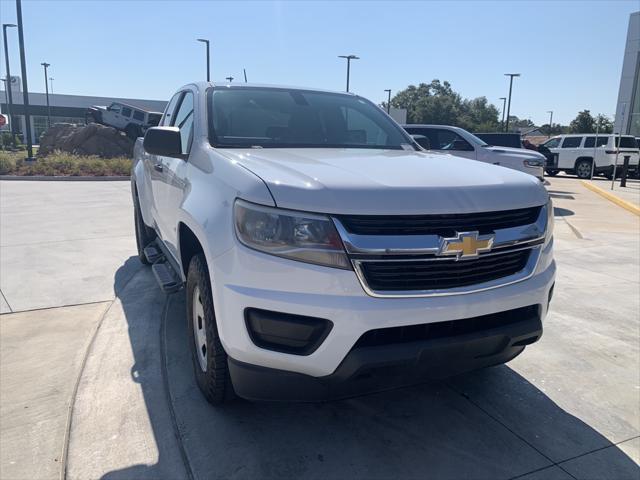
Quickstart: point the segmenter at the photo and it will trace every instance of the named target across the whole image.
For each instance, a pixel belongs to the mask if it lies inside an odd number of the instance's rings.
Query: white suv
[[[522,148],[515,148],[489,145],[483,140],[462,128],[444,125],[407,124],[402,126],[406,131],[414,136],[415,141],[427,150],[451,154],[456,157],[461,157],[501,166],[530,174],[543,181],[545,157],[540,153]]]
[[[404,130],[372,102],[352,94],[285,87],[200,83],[183,86],[171,99],[160,124],[135,143],[132,182],[138,252],[142,261],[149,264],[165,292],[185,288],[187,326],[196,380],[209,402],[220,403],[236,394],[247,399],[313,400],[344,397],[404,385],[507,362],[542,337],[542,324],[552,296],[556,268],[553,256],[553,207],[544,186],[531,175],[462,158],[423,151]]]
[[[86,116],[86,120],[87,124],[93,122],[113,127],[126,133],[129,138],[134,139],[143,135],[150,126],[157,126],[163,113],[147,111],[135,106],[117,102],[113,102],[108,107],[102,106],[93,106],[87,109]]]
[[[546,169],[547,174],[553,176],[562,171],[576,175],[580,178],[586,179],[591,177],[594,157],[596,160],[593,174],[603,174],[609,178],[612,177],[615,163],[618,143],[618,136],[613,134],[572,134],[552,137],[541,145],[541,151],[547,156]],[[639,154],[638,144],[633,136],[621,136],[617,171],[619,172],[625,156],[630,156],[629,169],[631,174],[638,172]]]

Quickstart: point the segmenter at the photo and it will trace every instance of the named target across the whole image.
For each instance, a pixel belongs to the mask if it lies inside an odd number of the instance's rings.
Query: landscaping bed
[[[9,176],[94,176],[98,177],[123,176],[130,176],[132,160],[126,157],[108,158],[102,158],[95,156],[85,156],[59,152],[54,152],[44,157],[40,157],[32,162],[25,162],[26,152],[22,151],[16,152],[0,151],[0,175]]]

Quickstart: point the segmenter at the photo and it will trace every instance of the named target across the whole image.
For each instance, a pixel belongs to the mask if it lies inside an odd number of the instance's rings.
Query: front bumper
[[[459,335],[436,335],[442,331],[436,323],[433,329],[436,334],[429,339],[394,343],[381,345],[357,343],[344,359],[334,373],[323,377],[315,377],[298,373],[253,365],[229,358],[229,368],[235,392],[241,397],[251,400],[284,401],[316,401],[340,399],[400,387],[449,376],[475,369],[508,362],[522,352],[525,346],[538,340],[542,334],[542,325],[539,305],[516,310],[509,324],[504,314],[503,325]],[[481,323],[483,319],[479,318],[476,322]],[[491,321],[490,315],[486,320]]]
[[[326,377],[335,373],[361,336],[370,330],[460,320],[535,305],[540,305],[539,317],[541,321],[546,317],[549,293],[555,278],[555,263],[552,256],[553,240],[542,251],[534,274],[528,279],[498,288],[461,295],[448,295],[424,298],[377,298],[367,295],[353,271],[336,269],[292,261],[254,251],[239,244],[218,257],[208,259],[213,286],[214,305],[221,341],[227,353],[236,364],[246,364],[316,377]],[[247,308],[252,308],[331,320],[333,328],[316,350],[306,356],[273,351],[258,347],[252,340],[246,326],[244,313]]]

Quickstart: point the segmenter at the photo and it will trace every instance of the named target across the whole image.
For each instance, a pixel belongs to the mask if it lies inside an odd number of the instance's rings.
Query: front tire
[[[554,177],[559,174],[559,170],[551,169],[548,169],[544,172],[549,176]]]
[[[189,265],[186,289],[187,311],[187,325],[190,349],[192,353],[193,365],[197,384],[206,399],[213,405],[218,405],[233,399],[235,395],[228,370],[227,355],[222,345],[219,337],[213,303],[211,287],[205,256],[201,253],[193,257]]]
[[[134,141],[140,136],[141,136],[140,128],[136,125],[130,124],[125,128],[125,132],[127,137]]]
[[[150,263],[144,254],[144,248],[157,238],[155,231],[144,223],[141,212],[137,196],[134,203],[134,217],[135,233],[138,256],[141,262],[145,265],[149,265]]]
[[[575,171],[578,178],[583,179],[587,179],[591,178],[592,162],[589,160],[580,160],[576,162]]]

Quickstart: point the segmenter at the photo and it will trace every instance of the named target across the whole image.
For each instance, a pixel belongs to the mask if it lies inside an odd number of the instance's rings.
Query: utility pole
[[[521,75],[518,73],[508,73],[503,75],[511,77],[510,78],[510,85],[509,89],[508,102],[506,118],[505,131],[506,132],[508,131],[509,123],[510,109],[512,93],[513,78],[515,77],[519,77]]]
[[[553,111],[547,111],[547,113],[550,113],[549,127],[548,138],[550,138],[551,137],[552,127]]]
[[[502,127],[504,131],[505,120],[506,106],[506,97],[500,97],[499,99],[503,101],[502,116]]]
[[[390,114],[390,109],[391,93],[391,89],[386,89],[383,91],[387,92],[388,96],[387,109],[387,113]]]
[[[202,42],[206,44],[206,74],[207,82],[211,81],[210,80],[210,41],[207,39],[197,39],[197,41]]]
[[[346,87],[346,91],[349,92],[350,72],[350,64],[351,60],[355,60],[359,59],[359,57],[355,55],[351,54],[349,55],[340,55],[337,57],[342,58],[343,58],[347,60],[347,66]]]
[[[24,39],[22,15],[21,0],[16,0],[16,13],[18,25],[18,30],[20,53],[21,68],[23,88],[23,102],[27,149],[27,161],[34,161],[31,128],[29,106],[28,89],[26,63],[26,58],[24,44]]]
[[[45,87],[46,94],[47,114],[47,124],[49,129],[51,126],[51,114],[49,98],[48,79],[48,75],[47,70],[50,65],[49,63],[45,62],[44,62],[40,64],[44,67]]]
[[[10,66],[8,52],[7,32],[7,28],[18,27],[14,24],[2,24],[3,32],[3,38],[4,46],[6,75],[5,88],[5,93],[8,99],[7,108],[12,145],[15,150],[16,147],[15,134],[15,127],[12,116],[13,104],[11,85],[11,81]]]
[[[247,78],[246,69],[243,68],[244,78],[245,83],[247,83]]]

